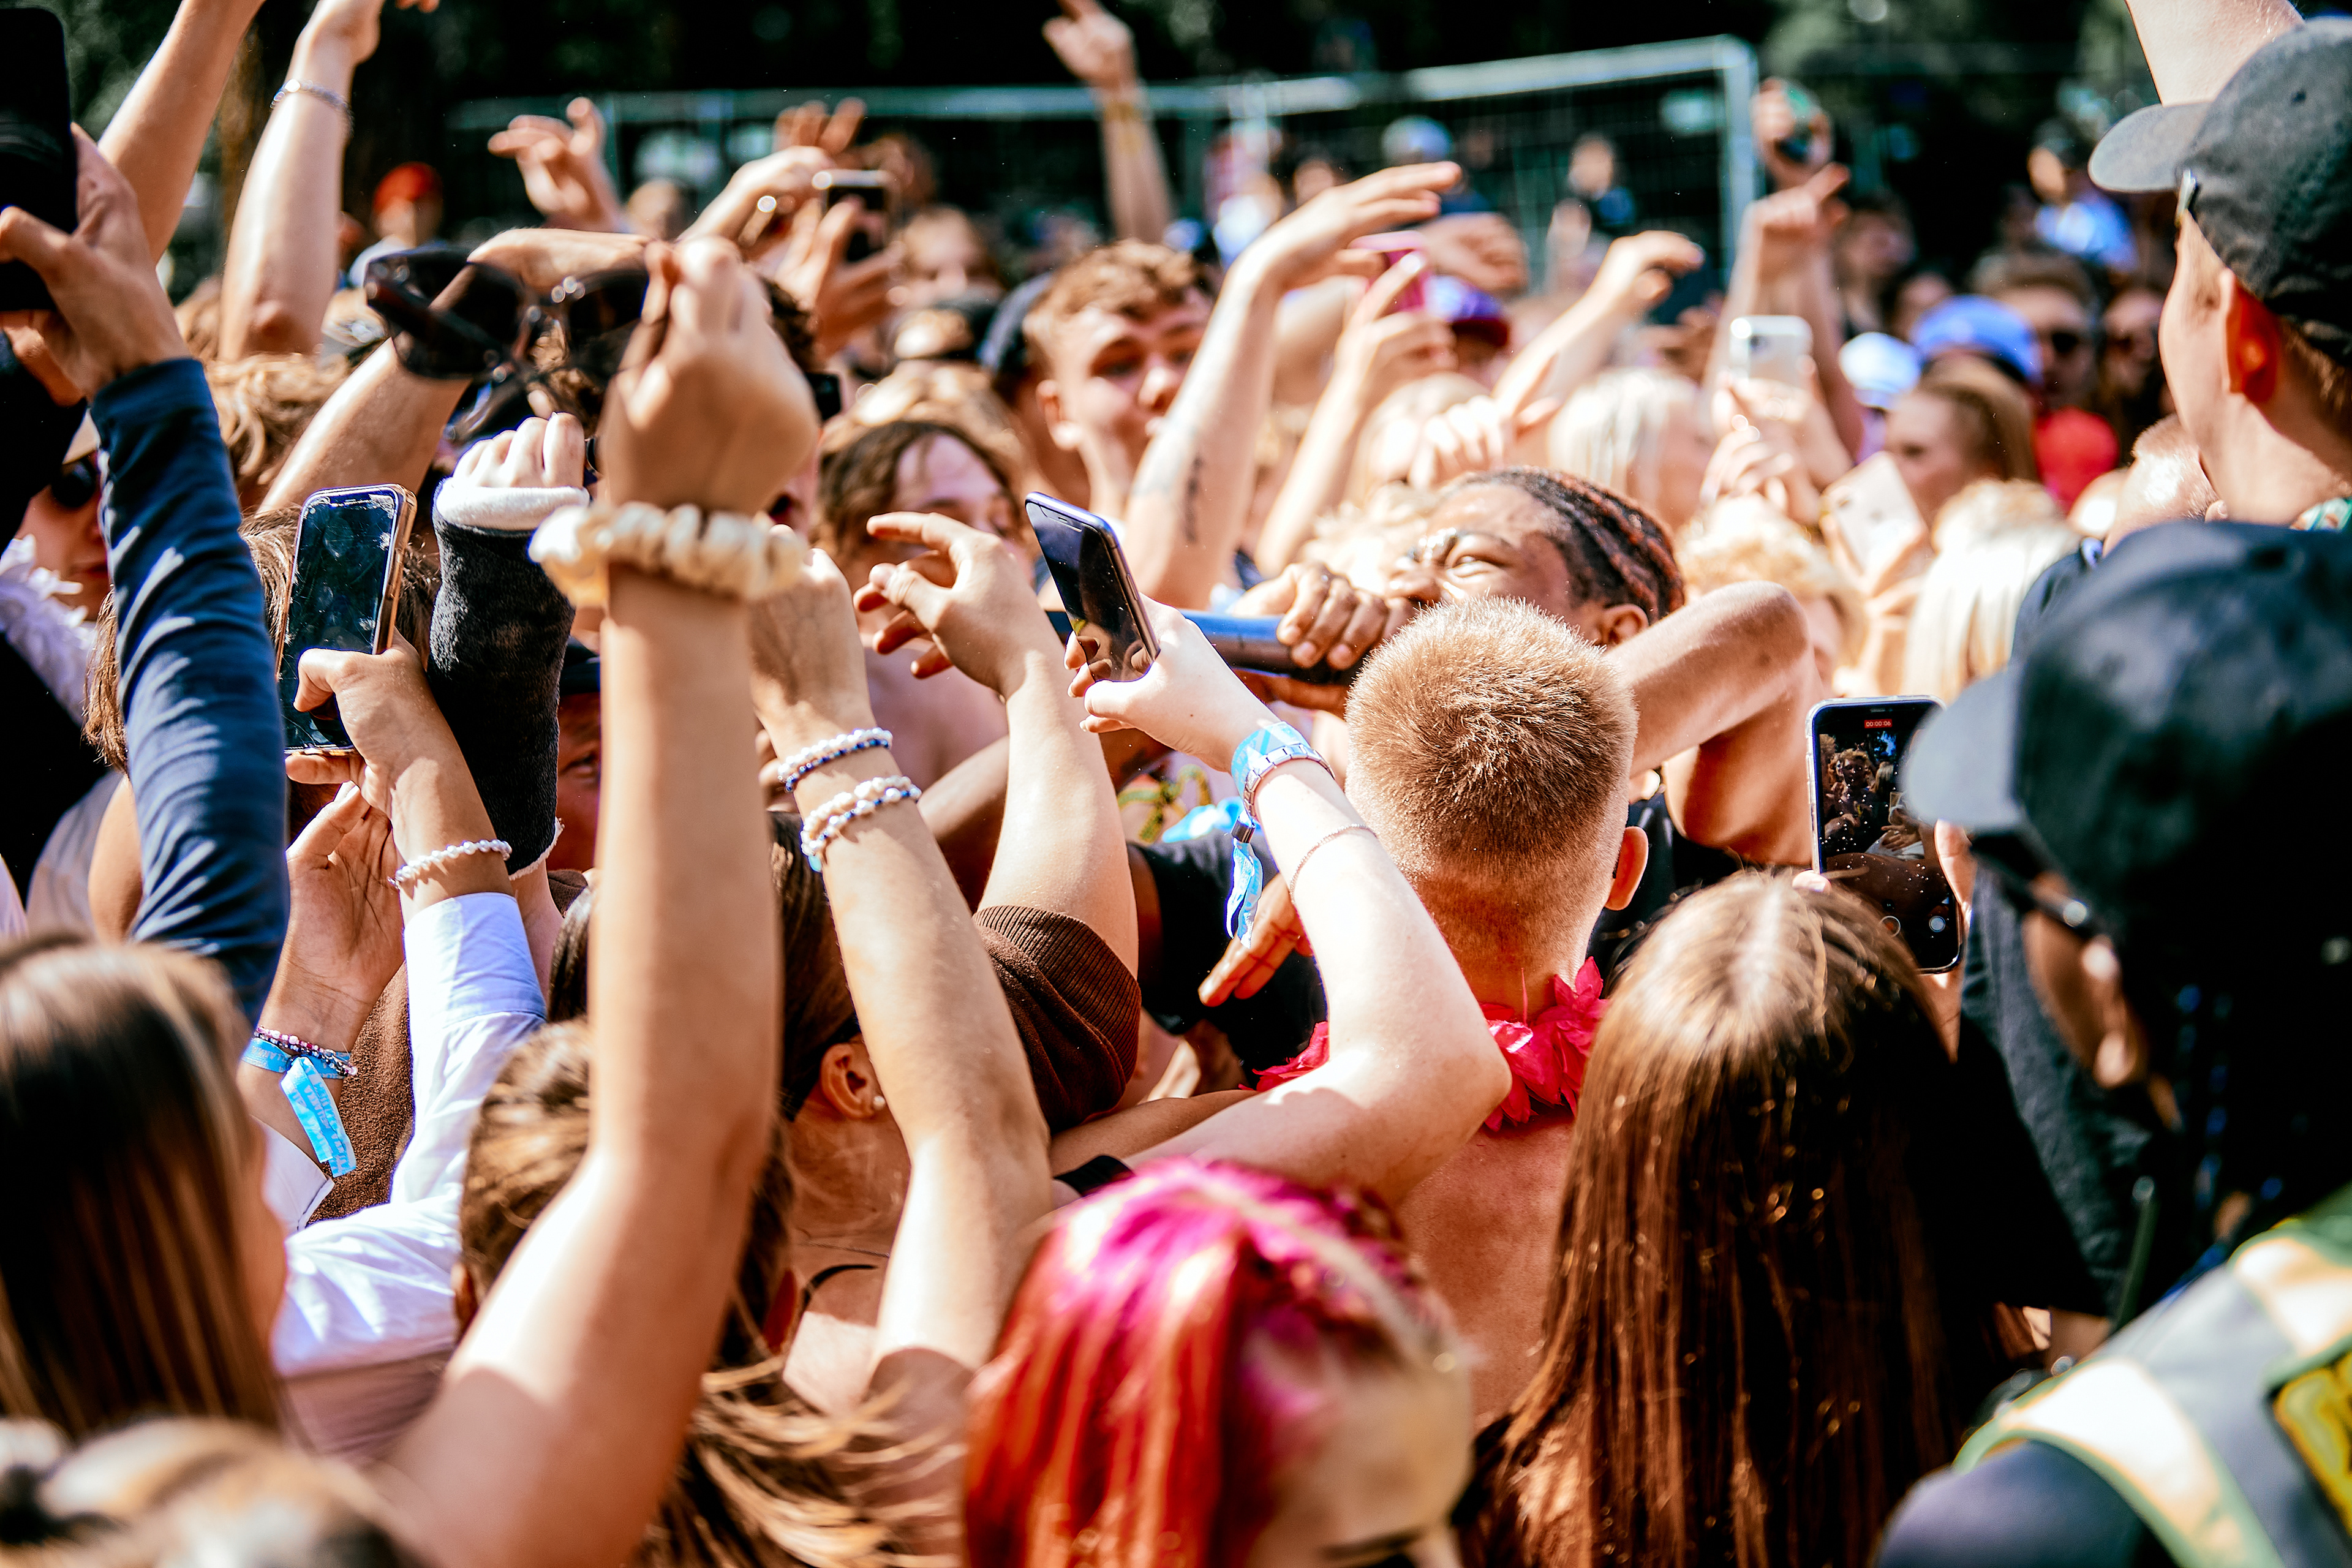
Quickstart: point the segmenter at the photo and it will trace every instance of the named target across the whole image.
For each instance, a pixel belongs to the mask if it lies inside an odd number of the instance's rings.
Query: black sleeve
[[[1947,1470],[1925,1479],[1910,1493],[1890,1521],[1876,1560],[1878,1568],[2168,1568],[2175,1561],[2128,1505],[2089,1468],[2060,1449],[2037,1442],[2021,1442],[1993,1456],[1963,1476]]]
[[[1134,846],[1150,868],[1160,904],[1160,960],[1157,972],[1142,991],[1143,1008],[1168,1032],[1181,1034],[1206,1017],[1225,1034],[1238,1059],[1255,1073],[1288,1060],[1301,1049],[1327,1011],[1318,974],[1311,959],[1294,953],[1255,996],[1204,1009],[1197,989],[1226,949],[1225,904],[1232,885],[1234,844],[1227,835],[1213,833],[1187,841]]]

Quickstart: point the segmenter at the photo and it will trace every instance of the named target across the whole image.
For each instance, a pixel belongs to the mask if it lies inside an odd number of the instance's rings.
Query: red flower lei
[[[1542,1110],[1561,1109],[1574,1114],[1595,1032],[1606,1005],[1596,962],[1588,957],[1571,984],[1556,975],[1549,980],[1554,1004],[1522,1022],[1508,1006],[1489,1003],[1481,1007],[1513,1077],[1510,1090],[1485,1122],[1490,1131],[1528,1123]],[[1328,1062],[1329,1026],[1318,1023],[1307,1047],[1288,1062],[1258,1074],[1257,1086],[1260,1091],[1296,1079]]]

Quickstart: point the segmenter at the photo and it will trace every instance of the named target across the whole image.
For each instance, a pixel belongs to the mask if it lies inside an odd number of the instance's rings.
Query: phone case
[[[1066,612],[1082,639],[1097,648],[1097,678],[1118,680],[1139,679],[1158,658],[1159,647],[1150,628],[1142,595],[1136,586],[1115,532],[1108,520],[1052,497],[1032,493],[1024,505]]]

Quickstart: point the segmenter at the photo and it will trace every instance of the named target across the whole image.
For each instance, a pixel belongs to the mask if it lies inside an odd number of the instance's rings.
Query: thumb
[[[69,242],[66,234],[19,206],[0,210],[0,259],[20,260],[29,265],[47,282],[54,283],[68,257]]]
[[[318,813],[289,847],[289,859],[323,862],[341,840],[363,820],[368,807],[357,784],[345,782],[329,805]]]
[[[1427,269],[1427,264],[1422,254],[1410,253],[1373,280],[1359,301],[1351,316],[1351,326],[1363,326],[1385,315],[1412,283],[1423,276]]]

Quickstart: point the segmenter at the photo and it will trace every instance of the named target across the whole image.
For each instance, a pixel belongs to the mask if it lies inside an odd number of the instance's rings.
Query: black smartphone
[[[1815,868],[1826,879],[1875,908],[1885,927],[1904,941],[1922,973],[1948,972],[1961,961],[1961,931],[1957,900],[1937,857],[1931,822],[1920,822],[1908,812],[1898,783],[1905,756],[1919,724],[1940,706],[1930,698],[1902,697],[1821,703],[1809,715],[1808,738]]]
[[[838,201],[854,197],[862,200],[868,214],[880,216],[885,233],[895,226],[896,187],[892,177],[881,172],[855,170],[826,170],[814,174],[813,184],[829,208]],[[865,260],[887,242],[877,243],[868,225],[861,224],[850,236],[844,258],[845,264]]]
[[[415,497],[400,486],[382,485],[318,491],[306,501],[300,517],[278,674],[278,688],[288,750],[351,751],[352,743],[330,701],[307,712],[295,708],[300,655],[313,647],[377,654],[389,645],[399,579],[398,562],[415,518]]]
[[[1100,516],[1043,494],[1032,493],[1024,500],[1026,514],[1075,630],[1098,679],[1121,681],[1140,679],[1159,655],[1140,595],[1110,523]]]
[[[1205,642],[1234,669],[1254,673],[1281,676],[1317,685],[1351,684],[1363,668],[1361,661],[1344,670],[1323,663],[1303,668],[1297,666],[1276,635],[1281,617],[1225,616],[1187,610],[1181,614],[1202,632]],[[1074,625],[1066,612],[1050,609],[1045,614],[1058,638],[1066,641]]]
[[[10,63],[0,78],[0,206],[18,206],[69,235],[78,226],[78,155],[72,134],[64,32],[58,16],[47,10],[30,6],[0,9],[0,58]],[[0,266],[0,310],[47,309],[51,303],[46,284],[28,264],[13,261]]]

